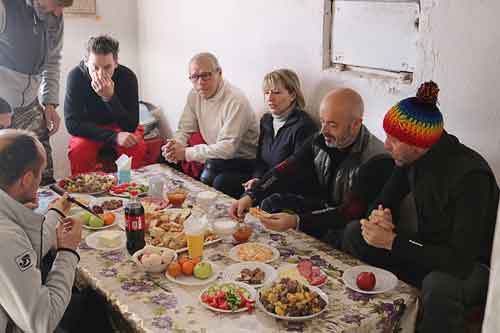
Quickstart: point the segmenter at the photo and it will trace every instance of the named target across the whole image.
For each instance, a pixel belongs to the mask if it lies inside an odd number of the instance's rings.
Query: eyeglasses
[[[189,80],[194,83],[197,82],[200,77],[203,82],[208,81],[211,77],[213,73],[212,71],[208,72],[203,72],[199,74],[193,74],[189,76]]]

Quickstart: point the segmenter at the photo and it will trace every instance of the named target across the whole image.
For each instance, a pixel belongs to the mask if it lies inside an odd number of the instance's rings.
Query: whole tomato
[[[376,279],[374,273],[370,272],[362,272],[358,274],[356,281],[357,286],[362,290],[366,291],[370,291],[373,290],[376,284]]]

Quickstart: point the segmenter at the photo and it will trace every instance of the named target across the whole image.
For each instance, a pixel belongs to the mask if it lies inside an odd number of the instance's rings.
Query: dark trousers
[[[95,291],[89,288],[80,290],[73,287],[70,301],[54,333],[104,332],[102,333],[113,332],[109,317],[109,313],[106,299]],[[42,284],[45,284],[55,258],[56,252],[51,250],[48,254],[43,257],[41,262]]]
[[[244,190],[242,184],[243,183],[250,179],[255,165],[255,160],[239,159],[229,159],[225,160],[221,159],[210,159],[205,162],[203,170],[200,176],[200,181],[234,198],[238,198],[242,195]]]
[[[356,257],[373,265],[392,271],[402,279],[421,287],[421,296],[423,308],[422,316],[417,326],[418,332],[432,333],[437,332],[449,332],[458,333],[465,332],[465,321],[466,313],[475,307],[485,305],[488,286],[489,272],[488,268],[478,262],[469,276],[464,280],[455,277],[447,273],[437,271],[433,271],[424,276],[423,280],[417,281],[409,281],[407,277],[412,274],[404,271],[405,269],[391,260],[389,251],[375,248],[368,245],[364,240],[361,233],[361,227],[359,221],[353,221],[346,226],[343,242],[343,250]]]
[[[101,332],[105,333],[109,332],[113,332],[109,317],[108,316],[109,312],[107,307],[105,298],[93,290],[89,289],[78,290],[74,287],[69,304],[58,326],[56,333],[68,333]]]

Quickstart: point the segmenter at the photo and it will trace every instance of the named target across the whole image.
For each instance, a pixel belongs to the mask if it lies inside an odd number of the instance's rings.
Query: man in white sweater
[[[258,125],[257,120],[248,100],[240,90],[222,78],[222,70],[215,56],[209,53],[201,53],[194,56],[189,63],[189,78],[193,84],[193,88],[187,98],[186,106],[179,122],[178,129],[174,136],[162,149],[164,158],[170,162],[193,161],[205,164],[200,177],[201,181],[231,196],[238,197],[243,191],[242,183],[249,179],[253,171],[255,160],[258,137]],[[196,133],[200,133],[205,143],[189,147],[187,145],[189,138]]]

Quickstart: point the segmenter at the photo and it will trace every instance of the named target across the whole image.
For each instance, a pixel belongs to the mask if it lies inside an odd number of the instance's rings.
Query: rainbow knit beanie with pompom
[[[417,93],[416,97],[412,97],[402,100],[391,108],[384,117],[383,126],[386,133],[402,142],[422,148],[429,148],[439,140],[443,131],[443,118],[441,113],[436,105],[439,91],[438,85],[432,81],[422,83]]]

